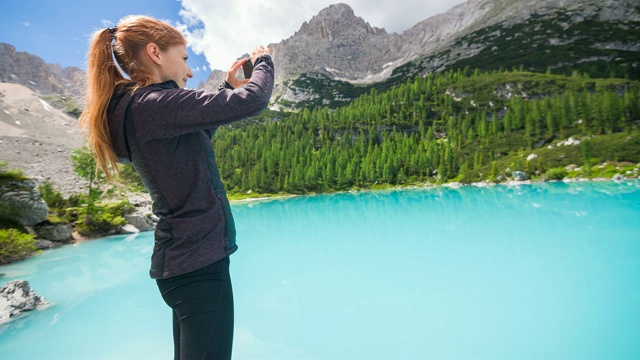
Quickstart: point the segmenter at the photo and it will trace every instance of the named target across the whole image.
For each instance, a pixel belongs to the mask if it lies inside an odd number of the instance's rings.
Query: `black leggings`
[[[234,313],[232,289],[229,273],[229,257],[221,260],[196,271],[166,279],[156,280],[164,301],[173,309],[174,360],[224,359],[231,359],[233,337]]]

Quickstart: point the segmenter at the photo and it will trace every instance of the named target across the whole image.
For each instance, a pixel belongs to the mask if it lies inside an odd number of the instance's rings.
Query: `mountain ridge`
[[[633,0],[470,0],[453,7],[445,12],[425,19],[399,34],[372,26],[345,4],[330,5],[302,24],[294,34],[278,43],[269,44],[276,68],[276,84],[272,101],[273,108],[297,110],[304,106],[330,105],[338,106],[349,102],[372,86],[381,89],[399,81],[451,68],[480,65],[485,69],[525,65],[531,71],[543,71],[547,68],[563,70],[579,64],[582,71],[588,71],[590,64],[606,73],[607,62],[629,69],[635,74],[640,64],[640,37],[628,34],[640,27],[640,6]],[[81,104],[84,73],[79,69],[47,64],[37,56],[29,57],[6,43],[0,46],[0,81],[19,83],[43,93],[62,92],[76,96]],[[197,88],[215,92],[225,76],[225,71],[213,70],[206,82],[199,84]],[[593,44],[589,44],[590,29],[577,29],[579,25],[587,23],[614,33],[610,38],[603,37]],[[538,57],[532,48],[558,56],[537,59],[535,65],[528,60]],[[529,51],[512,52],[528,40],[530,44]],[[563,29],[577,28],[572,37],[563,36]],[[535,29],[546,26],[552,28],[545,33]],[[534,32],[539,39],[533,43],[529,39]],[[552,63],[549,59],[561,58]]]
[[[576,0],[551,1],[515,0],[471,0],[455,6],[446,12],[424,20],[396,37],[401,40],[396,56],[387,58],[383,68],[375,68],[365,74],[345,76],[338,72],[311,66],[306,66],[306,71],[296,75],[285,73],[277,83],[282,85],[275,92],[275,102],[286,108],[300,108],[304,106],[318,106],[330,92],[316,83],[323,83],[330,87],[347,89],[333,94],[335,98],[340,98],[344,101],[331,101],[335,107],[350,101],[368,89],[358,89],[359,85],[379,87],[406,79],[452,68],[474,67],[482,65],[482,69],[499,69],[509,63],[509,67],[525,65],[532,71],[544,71],[549,68],[567,69],[579,64],[580,70],[590,72],[589,66],[598,67],[599,77],[611,63],[617,67],[618,76],[625,76],[623,67],[637,77],[640,61],[637,46],[640,41],[640,36],[631,29],[640,27],[640,7],[631,0],[616,1]],[[569,54],[562,64],[549,62],[555,57],[544,58],[536,54],[535,50],[558,55]],[[512,49],[522,47],[523,41],[528,42],[532,32],[536,37],[536,42],[519,53],[514,53]],[[562,32],[568,28],[576,28],[571,38]],[[282,68],[287,68],[287,59],[277,58]],[[602,44],[590,44],[589,37],[598,38]],[[545,32],[539,31],[541,26],[553,28]],[[496,54],[508,54],[519,62]],[[552,43],[555,38],[560,38],[565,43]],[[613,31],[612,37],[605,36],[606,31]],[[499,37],[510,32],[516,32],[508,36]],[[528,61],[535,58],[535,63]]]
[[[79,99],[84,97],[84,86],[86,74],[83,70],[76,67],[68,67],[64,68],[57,64],[52,64],[46,63],[43,59],[36,55],[21,51],[17,51],[13,45],[5,43],[0,43],[0,82],[13,83],[17,83],[44,94],[56,93],[72,95]]]

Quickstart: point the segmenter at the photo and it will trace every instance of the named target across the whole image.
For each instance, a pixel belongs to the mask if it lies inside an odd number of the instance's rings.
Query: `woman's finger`
[[[258,45],[253,51],[251,55],[251,59],[254,63],[256,59],[262,55],[266,54],[270,54],[270,53],[269,49],[261,45]]]
[[[233,62],[231,68],[227,71],[230,73],[234,73],[239,70],[242,66],[248,59],[244,58],[244,59],[237,60]]]

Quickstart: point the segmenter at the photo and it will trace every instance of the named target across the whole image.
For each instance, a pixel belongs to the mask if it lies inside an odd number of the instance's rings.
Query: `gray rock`
[[[141,231],[134,226],[130,224],[127,224],[121,227],[120,232],[122,234],[135,234],[140,232]]]
[[[6,322],[26,311],[34,310],[36,306],[49,304],[45,299],[34,292],[30,287],[28,282],[23,280],[16,280],[6,283],[0,290],[0,323]]]
[[[40,238],[52,241],[59,242],[66,242],[71,238],[72,234],[72,228],[71,224],[43,224],[34,228],[35,232]]]
[[[126,221],[130,224],[134,226],[141,231],[151,231],[155,230],[158,219],[152,212],[151,206],[149,205],[147,206],[139,207],[135,209],[133,213],[124,215]]]
[[[18,222],[25,226],[33,226],[45,220],[48,215],[48,207],[46,203],[35,189],[35,183],[31,180],[17,180],[4,182],[0,187],[0,208],[2,211],[2,215]]]
[[[39,240],[35,240],[34,244],[37,249],[41,250],[48,249],[53,247],[53,242],[49,240],[37,239]]]
[[[513,174],[512,174],[515,181],[524,181],[528,180],[528,175],[525,173],[521,171],[514,171]]]
[[[628,179],[624,176],[620,174],[615,174],[614,176],[613,174],[612,180],[616,182],[622,182],[627,180]]]

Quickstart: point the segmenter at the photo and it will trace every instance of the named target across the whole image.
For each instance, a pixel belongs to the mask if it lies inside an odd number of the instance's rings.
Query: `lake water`
[[[232,205],[238,228],[239,251],[230,258],[236,309],[234,359],[640,359],[640,182],[550,183],[509,187],[401,190],[310,196]],[[55,304],[0,327],[0,359],[172,359],[171,316],[148,272],[152,233],[134,236],[117,236],[59,248],[22,262],[0,267],[0,285],[15,278],[28,280],[34,290]]]

